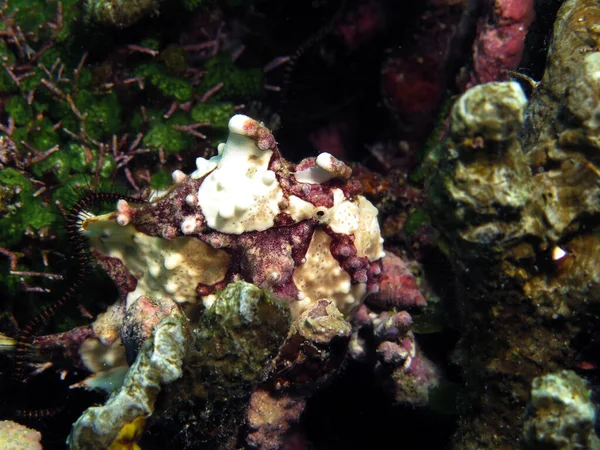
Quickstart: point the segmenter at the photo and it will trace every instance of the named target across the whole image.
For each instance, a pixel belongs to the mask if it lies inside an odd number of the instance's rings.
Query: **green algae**
[[[207,73],[203,78],[199,88],[199,92],[205,92],[223,82],[222,87],[211,96],[212,100],[222,100],[226,99],[241,100],[258,97],[262,88],[263,78],[263,71],[260,69],[242,69],[236,66],[228,55],[219,55],[206,62],[205,66]]]
[[[151,111],[148,115],[149,124],[148,129],[142,141],[143,145],[155,150],[162,149],[168,153],[181,152],[191,147],[193,143],[193,136],[177,129],[174,127],[189,125],[190,121],[188,115],[181,111],[175,112],[172,116],[167,119],[158,111]]]
[[[33,185],[26,176],[14,169],[8,168],[0,171],[0,240],[4,245],[11,246],[16,244],[24,237],[26,229],[30,228],[34,231],[38,231],[42,228],[47,226],[54,220],[54,216],[38,197],[34,197],[35,190]]]
[[[190,83],[185,80],[169,74],[167,68],[162,64],[155,62],[138,64],[134,72],[135,76],[143,77],[150,85],[161,93],[165,97],[180,101],[187,101],[191,99],[193,91]]]
[[[196,353],[193,364],[211,398],[225,400],[224,396],[242,397],[247,395],[251,386],[261,380],[265,372],[265,363],[274,356],[289,330],[291,317],[287,303],[246,282],[230,283],[224,290],[218,293],[215,301],[202,317],[195,332],[196,340]]]
[[[214,128],[222,130],[227,130],[229,120],[235,113],[235,106],[231,103],[220,103],[208,102],[206,103],[200,103],[193,107],[191,111],[191,116],[194,122],[205,122],[210,124],[211,128]]]

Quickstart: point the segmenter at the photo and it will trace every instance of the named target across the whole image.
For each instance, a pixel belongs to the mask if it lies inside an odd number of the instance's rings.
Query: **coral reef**
[[[255,448],[385,448],[391,441],[421,448],[485,449],[598,447],[594,429],[600,362],[598,247],[600,203],[598,164],[598,2],[591,0],[516,1],[434,0],[399,2],[392,0],[323,0],[307,2],[221,0],[9,0],[0,5],[0,334],[0,417],[41,431],[43,448],[180,449]]]
[[[585,381],[574,372],[565,370],[559,373],[545,375],[534,379],[532,384],[531,397],[527,410],[523,433],[527,448],[568,449],[584,448],[589,449],[600,449],[600,440],[594,431],[596,412],[590,398],[591,392],[587,387]]]
[[[462,335],[453,357],[460,366],[469,389],[462,397],[463,418],[455,442],[456,448],[514,448],[519,440],[529,386],[534,377],[574,367],[577,355],[571,344],[599,325],[593,312],[597,306],[596,255],[598,204],[598,172],[592,154],[597,145],[594,113],[598,104],[595,74],[597,31],[585,18],[598,15],[598,4],[586,1],[566,1],[558,13],[544,77],[534,90],[528,102],[519,85],[513,82],[484,84],[470,89],[453,106],[448,137],[431,159],[434,170],[429,179],[429,204],[433,222],[440,234],[441,242],[457,273],[457,328]]]
[[[52,215],[47,209],[41,200],[33,196],[35,189],[32,182],[23,174],[12,168],[5,168],[0,174],[0,237],[5,245],[13,245],[19,241],[23,233],[28,229],[32,232],[39,232],[52,221]]]

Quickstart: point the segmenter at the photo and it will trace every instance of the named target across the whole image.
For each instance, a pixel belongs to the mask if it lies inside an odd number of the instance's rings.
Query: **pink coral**
[[[426,357],[420,350],[411,329],[412,321],[410,314],[405,311],[394,313],[386,311],[374,312],[366,305],[362,305],[357,312],[353,320],[354,328],[349,352],[350,356],[356,360],[365,362],[374,361],[373,371],[397,403],[415,406],[424,406],[428,404],[430,391],[438,385],[442,378],[440,371],[435,364]],[[372,349],[373,343],[375,347],[374,355]]]
[[[282,448],[284,441],[285,435],[289,432],[291,425],[298,422],[301,414],[305,408],[306,402],[302,397],[279,393],[274,394],[262,389],[257,389],[251,396],[250,402],[247,413],[247,424],[250,430],[247,437],[247,442],[250,447],[265,450],[274,450]]]
[[[526,34],[535,16],[533,0],[495,0],[493,11],[489,13],[487,17],[478,24],[477,35],[474,45],[474,70],[468,87],[492,81],[500,81],[508,79],[508,70],[516,70],[523,54]]]
[[[384,103],[393,115],[398,128],[402,133],[404,160],[401,167],[411,167],[414,162],[412,158],[417,149],[421,147],[429,136],[435,123],[436,112],[441,105],[448,89],[452,87],[453,79],[452,67],[455,65],[456,49],[462,47],[461,23],[464,19],[467,1],[423,1],[422,12],[410,26],[410,38],[401,40],[390,47],[387,58],[382,62],[381,83]]]

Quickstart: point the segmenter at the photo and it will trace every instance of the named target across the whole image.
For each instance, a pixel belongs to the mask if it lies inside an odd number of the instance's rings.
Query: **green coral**
[[[104,153],[102,157],[101,166],[98,168],[99,160],[99,154],[98,150],[94,148],[89,151],[91,158],[88,155],[81,144],[74,143],[70,143],[65,150],[70,160],[71,167],[74,172],[85,174],[95,174],[97,169],[99,169],[99,173],[102,178],[107,178],[111,176],[116,169],[116,163],[113,156],[108,153]]]
[[[159,190],[167,188],[172,182],[172,178],[171,174],[164,170],[160,170],[154,174],[151,178],[150,187],[153,189]]]
[[[55,190],[53,197],[60,202],[65,205],[72,204],[74,200],[74,193],[84,191],[89,188],[90,184],[90,177],[83,174],[78,174],[73,176],[72,176],[62,185]]]
[[[20,175],[15,169],[7,169],[0,174],[0,181],[3,181],[0,185],[0,217],[5,217],[13,214],[18,208],[16,205],[18,196],[17,192],[19,184],[20,179]]]
[[[35,266],[38,248],[21,239],[26,231],[49,228],[59,216],[50,211],[56,201],[67,208],[74,200],[77,191],[104,182],[111,178],[110,191],[120,190],[122,180],[112,181],[117,165],[109,148],[105,146],[100,167],[100,145],[110,143],[114,136],[131,146],[138,133],[144,133],[138,148],[163,149],[166,153],[179,152],[192,148],[197,138],[177,127],[190,125],[194,122],[210,122],[210,127],[199,131],[217,139],[226,131],[229,117],[235,113],[233,99],[220,94],[190,111],[179,109],[167,119],[163,115],[173,101],[186,102],[206,92],[206,86],[193,86],[186,76],[188,66],[187,55],[181,45],[161,29],[154,29],[129,41],[159,53],[153,59],[138,51],[126,54],[113,51],[118,40],[112,30],[90,25],[88,21],[111,26],[123,27],[157,11],[160,0],[50,0],[11,0],[4,5],[3,14],[8,20],[0,22],[0,30],[20,29],[26,41],[15,44],[6,32],[0,39],[0,61],[20,77],[17,86],[9,71],[0,69],[0,90],[3,94],[3,124],[14,123],[10,139],[20,172],[3,166],[0,178],[0,245],[16,250],[33,249],[34,255],[22,270],[46,270]],[[209,71],[210,86],[225,81],[224,92],[232,92],[239,98],[260,92],[263,71],[239,69],[225,55],[216,64],[209,60],[201,69]],[[171,183],[170,171],[150,167],[151,185],[154,189],[164,188]],[[207,4],[201,0],[184,0],[176,6],[178,12]],[[145,91],[140,94],[137,83],[118,83],[137,76],[144,77]],[[44,250],[59,245],[60,240],[39,243]],[[142,156],[136,162],[156,161]],[[56,150],[48,155],[37,154],[50,149]],[[10,158],[7,167],[16,163]],[[84,16],[88,19],[87,23],[79,19]],[[88,58],[80,65],[86,52]],[[33,195],[42,187],[38,196]]]
[[[31,42],[43,42],[53,36],[57,43],[61,43],[67,41],[72,35],[73,31],[79,11],[77,5],[80,0],[64,0],[60,1],[62,13],[62,27],[56,30],[50,27],[46,26],[49,22],[56,23],[59,9],[58,2],[41,0],[11,0],[6,3],[7,7],[4,12],[5,16],[11,16],[23,31],[28,33],[27,39]],[[33,55],[34,50],[26,46],[27,57]]]
[[[80,173],[84,173],[88,172],[92,164],[97,156],[97,152],[92,153],[92,158],[89,157],[88,154],[81,144],[75,143],[70,143],[66,148],[61,151],[69,161],[70,167],[75,171]]]
[[[54,174],[60,183],[66,183],[76,174],[87,174],[91,175],[95,174],[99,163],[99,157],[97,149],[84,149],[82,144],[75,143],[69,143],[63,148],[33,166],[33,174],[39,178],[50,172]],[[102,158],[102,165],[99,169],[101,178],[107,178],[111,176],[116,168],[116,164],[112,155],[105,153]]]
[[[49,94],[46,94],[45,89],[41,84],[41,81],[44,77],[44,73],[38,66],[32,70],[33,75],[23,78],[20,82],[19,88],[24,95],[25,95],[35,89],[39,89],[38,95],[36,95],[36,104],[42,99],[46,99],[50,98]]]
[[[6,70],[0,70],[0,91],[6,94],[11,93],[17,92],[18,88],[11,77],[9,75]],[[13,65],[16,59],[14,54],[9,50],[6,44],[2,41],[0,41],[0,61],[8,66]]]
[[[33,147],[41,151],[49,149],[59,144],[60,138],[53,128],[53,122],[47,117],[43,117],[40,119],[35,121],[33,125],[29,129],[28,140]]]
[[[140,46],[144,48],[147,48],[152,50],[157,51],[160,49],[160,41],[157,39],[153,37],[149,37],[140,41]]]
[[[48,173],[53,173],[60,182],[64,182],[68,180],[71,167],[64,151],[58,151],[33,166],[33,173],[36,177],[41,178]]]
[[[163,62],[168,73],[173,74],[180,74],[184,72],[187,67],[186,54],[183,48],[179,45],[173,45],[175,44],[167,46],[163,51],[161,51],[158,57],[159,60]]]
[[[8,48],[5,42],[1,41],[0,42],[0,59],[4,64],[11,65],[16,61],[16,57],[15,56]]]
[[[86,67],[82,67],[79,73],[78,86],[80,89],[83,88],[90,88],[92,83],[93,77],[92,71],[88,68]]]

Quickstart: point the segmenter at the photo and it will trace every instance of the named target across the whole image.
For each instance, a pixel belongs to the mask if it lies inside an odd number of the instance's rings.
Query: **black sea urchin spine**
[[[68,285],[65,291],[59,299],[31,320],[21,331],[18,338],[15,351],[15,369],[13,373],[12,380],[19,383],[23,378],[24,364],[34,331],[48,323],[58,309],[69,303],[77,294],[90,270],[89,266],[90,258],[89,248],[87,240],[81,231],[82,223],[91,209],[100,206],[123,199],[131,203],[142,203],[142,200],[112,192],[104,192],[86,191],[68,211],[65,216],[65,225],[69,245],[74,253],[73,257],[77,263],[77,269],[74,275],[67,280]]]

